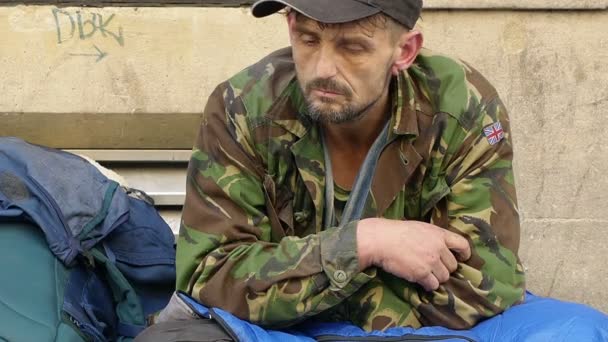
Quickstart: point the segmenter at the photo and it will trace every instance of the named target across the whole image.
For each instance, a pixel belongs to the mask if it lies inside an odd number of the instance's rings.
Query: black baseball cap
[[[263,17],[274,13],[286,7],[289,7],[304,15],[322,23],[333,24],[343,23],[357,20],[374,15],[379,13],[383,13],[409,29],[413,28],[420,15],[422,7],[422,0],[258,0],[252,7],[252,12],[255,17]]]

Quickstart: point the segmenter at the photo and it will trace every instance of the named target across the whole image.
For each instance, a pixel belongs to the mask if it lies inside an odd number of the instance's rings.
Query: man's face
[[[356,120],[388,91],[392,67],[395,60],[398,44],[387,23],[379,25],[351,23],[336,25],[322,26],[317,22],[303,16],[292,13],[288,18],[293,55],[298,80],[307,101],[311,118],[316,121],[331,123],[344,123]]]

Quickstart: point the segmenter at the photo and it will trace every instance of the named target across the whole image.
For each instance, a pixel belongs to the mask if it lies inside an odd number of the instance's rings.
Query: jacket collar
[[[413,174],[422,160],[412,143],[419,135],[419,113],[424,110],[432,110],[428,100],[406,71],[393,79],[393,84],[391,88],[393,105],[392,106],[390,143],[383,152],[378,162],[372,183],[372,193],[378,217],[383,214]],[[306,102],[295,77],[267,112],[266,117],[276,124],[282,127],[299,138],[292,146],[291,150],[297,165],[299,172],[316,207],[315,217],[317,230],[321,229],[324,205],[325,177],[325,166],[323,150],[318,129],[306,115]],[[407,139],[396,139],[401,136]]]

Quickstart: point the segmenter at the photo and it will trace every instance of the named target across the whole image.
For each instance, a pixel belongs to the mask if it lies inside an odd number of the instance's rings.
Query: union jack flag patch
[[[504,131],[500,122],[497,122],[487,126],[483,129],[483,132],[488,141],[490,145],[494,145],[501,141],[504,137]]]

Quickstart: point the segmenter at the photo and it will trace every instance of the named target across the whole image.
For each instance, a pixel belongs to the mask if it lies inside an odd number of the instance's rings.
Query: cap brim
[[[358,20],[382,12],[376,8],[357,1],[349,0],[331,0],[331,6],[328,6],[328,0],[259,0],[252,7],[252,14],[256,17],[264,17],[277,12],[287,6],[312,19],[320,22],[329,24],[338,23],[343,23]]]

